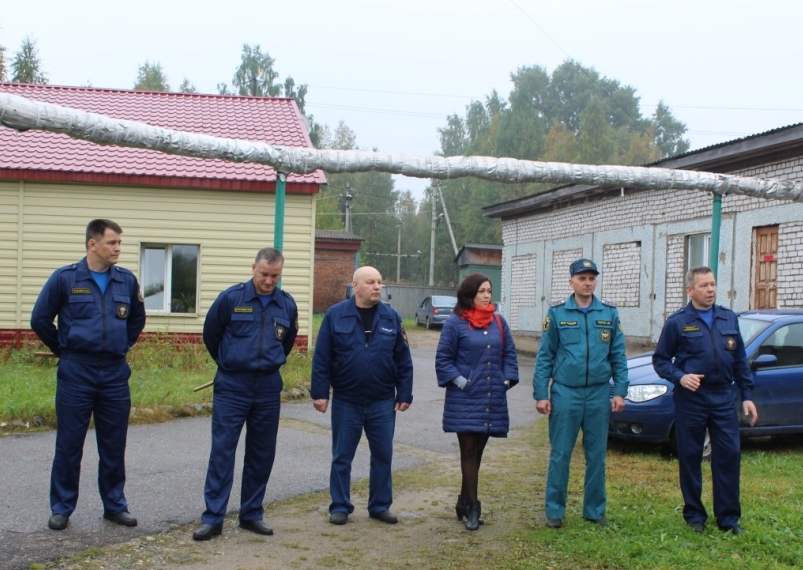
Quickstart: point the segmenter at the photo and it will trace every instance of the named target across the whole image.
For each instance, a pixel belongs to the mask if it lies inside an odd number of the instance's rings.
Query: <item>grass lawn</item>
[[[167,420],[183,416],[208,413],[213,393],[211,387],[194,393],[193,389],[214,379],[215,366],[203,345],[191,343],[176,344],[157,337],[148,337],[134,346],[127,357],[132,370],[130,382],[133,412],[131,423],[147,423]],[[38,427],[54,428],[55,422],[56,358],[35,357],[36,347],[27,346],[19,351],[0,347],[0,422],[6,422],[5,430]],[[281,371],[283,378],[286,398],[306,397],[306,391],[293,388],[309,388],[312,352],[293,351]],[[308,345],[312,346],[323,319],[323,315],[313,315],[312,336]],[[405,329],[415,330],[413,319],[405,319]]]

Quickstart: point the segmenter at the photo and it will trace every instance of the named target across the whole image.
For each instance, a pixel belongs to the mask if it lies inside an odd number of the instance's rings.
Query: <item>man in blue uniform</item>
[[[137,280],[129,270],[116,266],[120,253],[122,228],[110,219],[91,220],[86,229],[86,257],[74,264],[56,270],[46,283],[36,302],[31,317],[31,327],[41,340],[59,359],[57,375],[56,409],[57,421],[56,447],[51,476],[50,502],[52,514],[47,525],[54,530],[64,530],[77,504],[82,453],[90,419],[94,418],[99,459],[98,482],[105,518],[123,526],[135,526],[138,522],[128,511],[128,504],[124,495],[125,469],[124,459],[130,406],[130,391],[128,382],[131,372],[126,360],[128,349],[134,345],[145,325],[145,308]],[[58,328],[53,324],[58,315]]]
[[[704,532],[707,513],[701,499],[702,483],[701,463],[706,429],[710,435],[714,514],[720,529],[740,535],[740,445],[736,395],[733,386],[734,381],[741,395],[744,414],[754,426],[758,416],[751,396],[753,381],[736,315],[730,310],[714,303],[716,299],[716,281],[710,267],[698,267],[689,270],[686,276],[686,290],[690,298],[689,304],[668,317],[653,356],[653,366],[659,376],[675,384],[673,395],[681,489],[684,500],[683,516],[688,526],[698,533]]]
[[[246,425],[245,457],[243,467],[239,521],[241,527],[261,535],[272,535],[273,531],[263,520],[263,500],[274,461],[283,383],[279,371],[293,347],[298,330],[298,311],[294,299],[278,287],[285,259],[277,249],[263,248],[257,254],[252,267],[253,279],[229,288],[220,294],[207,313],[204,325],[203,340],[217,367],[214,383],[214,400],[212,422],[212,444],[204,492],[206,507],[201,519],[202,523],[193,534],[194,540],[208,540],[221,532],[232,485],[236,450],[242,427]]]
[[[371,452],[368,511],[371,518],[390,524],[397,523],[397,517],[389,510],[392,503],[392,451],[396,411],[406,411],[412,401],[413,370],[411,357],[401,318],[397,312],[380,301],[382,289],[381,275],[374,267],[365,266],[358,269],[353,276],[353,297],[330,308],[326,313],[317,338],[313,361],[311,395],[315,409],[325,414],[332,388],[332,417],[333,457],[330,475],[330,523],[343,525],[355,508],[350,500],[351,465],[364,429]]]
[[[625,341],[616,307],[599,300],[594,294],[599,273],[594,262],[587,259],[578,259],[570,265],[570,286],[574,292],[567,300],[550,308],[544,323],[533,381],[536,409],[539,413],[549,415],[549,433],[551,450],[545,499],[547,526],[560,529],[565,514],[570,462],[579,431],[582,428],[586,464],[583,509],[583,518],[604,527],[610,526],[606,519],[605,466],[609,413],[623,410],[628,387]],[[613,397],[611,399],[609,381],[612,376],[614,381]]]

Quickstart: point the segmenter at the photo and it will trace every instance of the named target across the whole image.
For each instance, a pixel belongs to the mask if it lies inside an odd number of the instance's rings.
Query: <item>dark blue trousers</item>
[[[266,377],[248,378],[217,374],[215,381],[212,423],[212,444],[204,491],[206,509],[202,516],[202,523],[222,528],[233,481],[236,451],[242,428],[246,427],[245,451],[241,489],[240,520],[247,521],[263,520],[263,504],[266,488],[274,463],[280,412],[280,395],[282,384],[280,373],[276,372]]]
[[[52,513],[70,516],[76,507],[78,498],[81,463],[90,417],[94,416],[95,431],[99,458],[98,471],[98,485],[105,512],[111,514],[129,510],[124,494],[125,476],[124,459],[130,408],[130,392],[128,382],[131,373],[128,364],[123,360],[108,364],[98,364],[97,359],[85,359],[77,355],[68,355],[60,359],[58,366],[56,400],[57,428],[55,452],[51,475],[50,501]]]
[[[370,452],[369,491],[368,512],[373,514],[389,509],[392,503],[392,463],[393,441],[395,429],[395,400],[391,399],[365,403],[355,403],[339,399],[334,395],[331,404],[331,418],[333,442],[332,450],[333,456],[330,475],[330,489],[331,497],[330,512],[341,512],[352,513],[355,507],[350,500],[351,466],[364,429],[369,445]]]
[[[700,388],[695,393],[676,385],[673,396],[674,402],[681,491],[684,499],[683,517],[688,523],[705,522],[708,516],[701,499],[702,487],[702,470],[701,465],[706,428],[709,432],[712,448],[711,461],[714,514],[719,527],[725,529],[736,526],[741,515],[740,504],[740,444],[736,393],[730,386],[714,389]]]

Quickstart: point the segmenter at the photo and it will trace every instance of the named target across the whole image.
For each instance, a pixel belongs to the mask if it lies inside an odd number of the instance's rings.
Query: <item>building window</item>
[[[711,235],[708,233],[704,234],[697,234],[686,236],[686,270],[701,266],[708,266],[709,260],[710,243]]]
[[[198,268],[199,245],[178,245],[150,244],[142,246],[141,265],[142,287],[147,312],[156,313],[197,313],[197,295],[199,279]]]

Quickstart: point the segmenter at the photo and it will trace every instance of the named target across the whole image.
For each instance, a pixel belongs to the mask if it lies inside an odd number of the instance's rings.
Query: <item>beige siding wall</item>
[[[69,185],[34,183],[0,185],[0,250],[4,254],[0,263],[0,328],[27,328],[32,308],[42,286],[54,269],[83,258],[85,225],[92,218],[111,218],[124,229],[120,264],[139,276],[140,248],[142,243],[194,244],[200,245],[199,313],[195,315],[149,315],[146,332],[201,333],[205,313],[219,293],[230,285],[250,279],[254,254],[259,248],[273,245],[275,195],[266,193]],[[300,335],[310,335],[314,246],[314,195],[289,194],[286,199],[284,235],[285,266],[282,287],[296,299],[299,307]],[[9,215],[6,205],[19,204],[24,204],[21,224],[18,210]],[[18,251],[18,234],[22,251],[21,259],[8,261]],[[5,298],[19,298],[9,306]],[[15,310],[22,316],[18,321],[13,318]]]
[[[19,219],[20,185],[16,183],[8,183],[0,182],[0,323],[9,328],[21,328],[19,322],[21,318],[19,307],[18,267],[19,263],[18,259]]]

